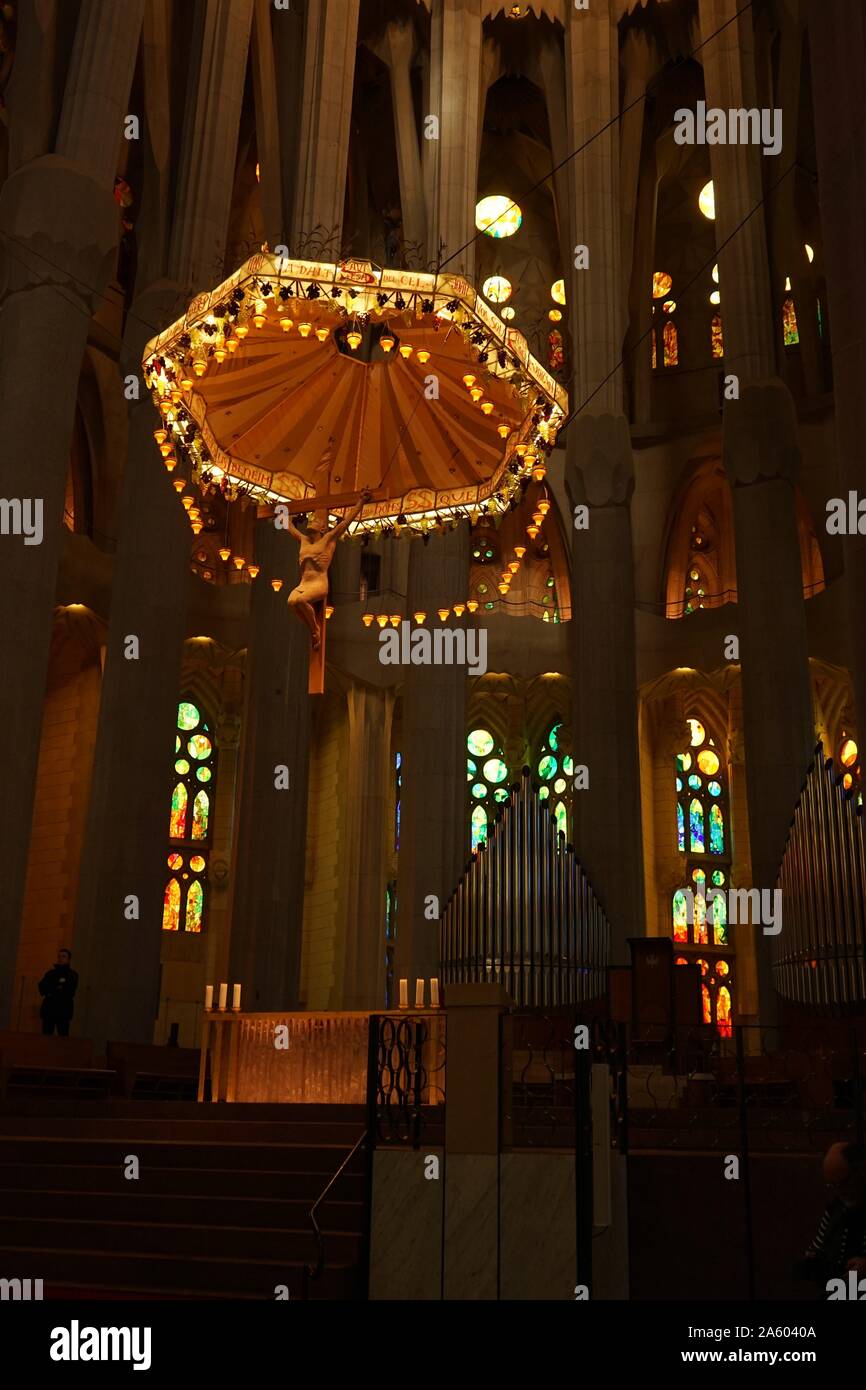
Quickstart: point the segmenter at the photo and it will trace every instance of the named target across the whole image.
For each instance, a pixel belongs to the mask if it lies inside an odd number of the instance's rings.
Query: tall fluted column
[[[474,270],[474,211],[477,191],[481,89],[482,20],[480,0],[441,0],[432,14],[430,100],[430,114],[437,116],[439,140],[429,142],[429,167],[427,173],[428,248],[433,259],[449,273],[471,276]]]
[[[862,449],[866,433],[866,392],[864,388],[864,363],[866,359],[866,309],[862,271],[862,229],[866,206],[866,143],[860,110],[866,64],[866,18],[861,7],[830,0],[820,5],[809,3],[809,26],[818,156],[820,200],[832,343],[839,496],[847,498],[849,489],[866,498],[866,460]],[[866,743],[866,535],[854,534],[844,538],[845,588],[848,619],[849,660],[853,676],[859,745]]]
[[[64,501],[77,388],[89,320],[114,272],[117,238],[116,207],[111,196],[113,167],[103,145],[110,138],[115,156],[122,135],[121,116],[129,91],[144,0],[114,7],[102,30],[94,22],[94,4],[83,5],[60,125],[63,156],[47,155],[17,169],[0,193],[0,245],[3,251],[0,287],[0,413],[3,420],[2,497],[42,510],[41,534],[8,536],[0,547],[0,662],[16,678],[0,682],[0,760],[4,781],[0,827],[0,1026],[9,1016],[11,982],[17,948],[40,735],[40,716],[47,672]],[[99,120],[111,129],[94,131],[95,110],[80,93],[76,81],[99,67]]]
[[[572,533],[572,591],[575,596],[570,627],[573,721],[573,763],[588,768],[588,786],[574,792],[576,850],[611,923],[611,964],[627,964],[627,937],[643,934],[644,896],[640,782],[637,722],[637,685],[630,502],[634,486],[633,461],[627,420],[621,415],[583,415],[570,426],[567,440],[566,483],[573,506],[588,507],[588,524]]]
[[[420,152],[410,74],[414,45],[414,31],[410,23],[389,23],[380,43],[375,46],[375,52],[389,67],[395,128],[404,243],[412,247],[419,264],[425,263],[426,216]]]
[[[75,946],[77,963],[89,986],[88,1005],[81,1027],[99,1041],[116,1038],[150,1043],[158,1010],[163,893],[166,879],[165,842],[184,634],[191,531],[151,434],[160,420],[146,392],[130,406],[127,457],[121,485],[118,550],[114,575],[98,729],[76,907]],[[182,304],[177,285],[167,283],[136,300],[135,313],[129,317],[124,372],[139,372],[148,323],[170,323]],[[138,656],[128,659],[130,637],[138,642]],[[137,899],[136,913],[130,917],[129,897]]]
[[[425,899],[434,894],[441,910],[459,880],[469,855],[469,830],[466,797],[466,668],[458,665],[405,666],[403,689],[401,834],[398,872],[395,974],[411,979],[439,974],[438,922],[425,915]],[[467,593],[469,568],[469,530],[462,525],[458,530],[411,543],[407,612],[422,610],[433,615],[439,606]]]
[[[231,979],[242,982],[247,1007],[258,1011],[298,1007],[302,935],[310,728],[310,698],[307,693],[309,637],[306,630],[289,609],[285,598],[298,580],[298,544],[268,518],[256,522],[255,556],[262,569],[251,589],[239,808],[233,859],[232,920],[230,954]],[[274,593],[270,580],[283,579],[282,592]]]
[[[295,204],[294,237],[296,241],[318,229],[328,242],[328,255],[339,258],[348,162],[349,138],[360,0],[308,0],[306,11],[304,85],[302,101],[299,180]]]
[[[348,693],[348,746],[345,787],[347,832],[341,851],[343,968],[338,1008],[351,1009],[383,1008],[385,983],[385,898],[389,827],[393,831],[389,815],[392,772],[390,750],[394,696],[392,690],[353,686]]]
[[[773,888],[784,848],[786,832],[807,766],[814,737],[806,628],[794,487],[799,458],[796,412],[789,391],[775,375],[774,319],[763,217],[749,215],[763,197],[760,146],[734,144],[710,146],[716,213],[716,237],[719,254],[726,374],[738,377],[739,398],[724,402],[723,448],[726,471],[734,493],[738,602],[736,622],[742,663],[743,706],[753,887]],[[707,105],[724,109],[755,106],[757,101],[750,11],[737,16],[738,0],[699,0]],[[767,938],[757,939],[757,969],[762,1021],[772,1021],[776,1004]],[[783,129],[783,148],[773,162],[771,177],[780,175],[794,156]]]

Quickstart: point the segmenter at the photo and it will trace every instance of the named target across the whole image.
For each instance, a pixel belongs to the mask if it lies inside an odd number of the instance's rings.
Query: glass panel
[[[186,829],[188,796],[186,788],[183,784],[177,783],[172,796],[169,837],[173,839],[186,839]]]
[[[486,842],[487,834],[487,814],[484,808],[480,806],[476,806],[473,810],[471,820],[471,844],[473,849]]]
[[[494,801],[498,803],[503,804],[509,801],[510,797],[509,791],[505,788],[500,787],[495,789],[493,795]]]
[[[704,742],[706,735],[705,729],[701,722],[694,718],[689,718],[686,722],[689,724],[691,732],[691,747],[698,747]]]
[[[482,769],[484,777],[490,782],[496,784],[503,782],[508,777],[508,768],[503,760],[496,758],[492,758],[485,762]]]
[[[488,730],[476,729],[469,734],[467,740],[467,746],[470,753],[477,757],[485,758],[493,751],[494,741]]]
[[[538,764],[538,775],[547,781],[554,776],[558,769],[558,764],[556,759],[549,755],[545,755],[540,760]]]
[[[714,945],[728,945],[728,940],[726,926],[726,900],[724,893],[714,896],[712,903],[713,933]]]
[[[200,722],[200,713],[197,707],[191,703],[185,702],[181,702],[178,711],[178,727],[185,731],[189,731],[195,728]]]
[[[718,1031],[724,1036],[732,1036],[731,997],[730,992],[726,986],[721,986],[718,991],[716,1003]]]
[[[557,831],[567,837],[568,832],[567,815],[565,804],[561,801],[556,804],[554,815],[555,816]]]
[[[689,811],[690,837],[690,847],[693,852],[704,853],[704,817],[702,804],[697,798],[693,798],[690,804]]]
[[[687,917],[687,902],[683,890],[677,890],[673,897],[673,935],[675,941],[685,942],[689,940]]]
[[[486,798],[488,789],[484,783],[476,782],[472,787],[471,792],[473,797],[478,800],[482,800]]]
[[[782,305],[783,339],[786,346],[799,344],[799,336],[797,320],[793,298],[786,298]]]
[[[560,722],[559,724],[554,725],[548,736],[547,743],[549,748],[555,752],[558,750],[558,733],[562,726]]]
[[[664,366],[668,367],[678,364],[678,339],[676,326],[672,320],[668,319],[664,323],[663,336]]]
[[[197,781],[204,783],[211,781],[212,774],[211,769],[207,767],[199,767],[196,772]]]
[[[182,776],[187,774],[190,769],[190,763],[185,759],[178,759],[175,763],[175,772]]]
[[[724,821],[721,807],[717,804],[713,804],[710,808],[709,818],[710,826],[710,853],[717,854],[724,854]]]
[[[183,866],[183,859],[182,855],[175,853],[170,853],[167,862],[169,868],[174,871],[181,869]]]
[[[712,1023],[711,1006],[709,992],[706,985],[702,984],[701,988],[702,992],[702,1007],[703,1023]]]
[[[188,742],[188,750],[191,756],[197,760],[201,760],[209,756],[212,751],[212,744],[210,738],[202,734],[197,734],[190,738]]]
[[[193,855],[190,861],[190,869],[195,873],[201,873],[205,867],[205,859],[200,855]]]
[[[678,849],[683,853],[686,847],[685,842],[685,834],[684,813],[682,805],[678,801],[677,806],[677,821]]]
[[[164,895],[164,904],[162,930],[177,931],[179,927],[180,899],[180,885],[176,878],[172,878],[167,884]]]
[[[720,764],[717,754],[712,749],[702,749],[697,756],[698,767],[706,776],[713,777],[718,772]]]
[[[714,359],[720,359],[724,357],[724,345],[722,323],[720,315],[717,314],[712,318],[711,329],[712,355]]]
[[[188,889],[185,919],[185,930],[191,932],[200,932],[202,923],[203,893],[203,888],[200,880],[194,880]]]
[[[721,795],[721,786],[719,782],[714,780],[708,783],[708,790],[711,796],[717,797]]]
[[[193,806],[192,840],[206,839],[208,829],[209,809],[209,798],[207,792],[202,790],[197,793]]]

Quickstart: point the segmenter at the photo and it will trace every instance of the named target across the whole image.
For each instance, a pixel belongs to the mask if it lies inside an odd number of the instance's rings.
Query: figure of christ
[[[326,601],[328,590],[328,571],[335,552],[336,544],[360,514],[371,495],[370,489],[364,489],[355,507],[332,529],[328,529],[328,511],[316,511],[307,523],[307,535],[301,532],[288,520],[286,529],[300,544],[300,581],[288,598],[288,603],[298,618],[309,628],[313,650],[318,651],[321,645],[321,632],[314,604]]]

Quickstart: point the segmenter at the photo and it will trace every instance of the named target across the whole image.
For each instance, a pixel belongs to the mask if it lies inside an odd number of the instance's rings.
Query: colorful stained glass
[[[492,758],[485,762],[482,770],[483,774],[487,781],[496,784],[503,782],[508,777],[508,768],[505,762],[497,758]]]
[[[176,735],[175,749],[175,753],[178,753],[180,751],[181,745],[180,737]]]
[[[545,800],[549,798],[550,792],[550,787],[547,785],[542,785],[538,791],[539,800]]]
[[[203,889],[202,884],[199,880],[195,880],[190,885],[187,895],[185,919],[185,930],[191,932],[200,932],[202,925],[203,897]]]
[[[191,757],[199,761],[209,756],[212,751],[212,744],[210,738],[202,734],[196,734],[191,737],[188,742],[188,750]]]
[[[510,797],[509,791],[506,788],[500,787],[494,790],[493,795],[494,801],[497,803],[503,804],[509,801]]]
[[[783,341],[786,346],[799,344],[799,337],[797,318],[793,298],[789,297],[784,300],[782,307]]]
[[[473,850],[482,844],[486,842],[488,825],[487,814],[484,808],[477,805],[472,811],[471,822],[471,845]]]
[[[472,781],[477,771],[477,764],[471,759],[467,759],[467,781]]]
[[[703,1022],[707,1024],[712,1023],[711,1003],[708,989],[706,985],[702,984],[701,988],[702,996],[702,1014]]]
[[[205,867],[205,859],[200,855],[193,855],[190,860],[190,869],[195,873],[201,873]]]
[[[728,945],[726,919],[727,915],[726,908],[726,901],[724,893],[714,895],[712,902],[713,934],[714,945]]]
[[[698,958],[695,963],[700,967],[702,977],[706,977],[709,971],[708,962],[702,958]]]
[[[197,793],[193,806],[192,840],[206,839],[207,834],[210,804],[207,792],[203,790]]]
[[[196,776],[198,781],[204,783],[211,781],[212,774],[211,769],[207,767],[199,767],[196,771]]]
[[[488,790],[486,784],[477,781],[471,788],[471,795],[477,800],[482,800],[486,798]]]
[[[650,334],[651,346],[651,366],[654,371],[657,367],[656,334],[654,328]]]
[[[547,743],[549,748],[555,752],[558,750],[558,734],[562,727],[561,722],[552,727],[548,736]]]
[[[702,786],[702,779],[694,773],[688,777],[688,785],[691,790],[700,790]]]
[[[707,904],[706,899],[706,878],[703,869],[696,869],[692,872],[694,899],[694,911],[693,938],[696,944],[708,944],[708,931],[706,921]]]
[[[721,986],[718,991],[716,1005],[716,1020],[719,1033],[723,1036],[732,1036],[731,997],[730,992],[726,986]]]
[[[705,728],[701,722],[694,718],[688,718],[687,722],[690,728],[690,739],[692,747],[699,747],[704,741],[706,737],[706,733]]]
[[[682,773],[686,772],[690,769],[692,760],[689,753],[677,754],[676,762],[677,770]]]
[[[716,962],[716,973],[721,977],[726,977],[729,973],[729,966],[723,959]]]
[[[186,830],[188,799],[187,788],[181,783],[177,783],[172,796],[169,835],[169,839],[186,839]]]
[[[708,790],[711,796],[716,797],[721,796],[721,786],[719,782],[714,780],[708,783]]]
[[[698,798],[692,798],[689,808],[690,846],[691,852],[704,853],[704,817],[703,808]]]
[[[703,773],[710,778],[718,772],[720,764],[718,756],[712,749],[706,748],[698,752],[697,760],[698,766]]]
[[[664,367],[678,365],[678,337],[676,325],[670,318],[664,322],[663,337]]]
[[[188,773],[190,769],[190,763],[185,759],[178,759],[175,763],[175,772],[182,776]]]
[[[183,858],[180,854],[174,853],[170,853],[168,856],[167,863],[170,870],[177,871],[183,867]]]
[[[188,731],[194,729],[200,722],[200,712],[196,706],[188,702],[181,702],[178,709],[178,726],[181,730]]]
[[[711,324],[711,333],[712,353],[713,359],[722,359],[724,356],[724,343],[721,316],[717,314],[713,316]]]
[[[724,854],[724,819],[720,805],[714,804],[710,808],[709,818],[710,836],[709,851],[714,854]]]
[[[574,768],[573,760],[571,756],[565,756],[562,761],[562,769],[567,778],[573,776]]]
[[[558,769],[558,764],[556,759],[548,754],[542,757],[538,764],[538,775],[547,781],[554,776]]]
[[[164,897],[163,919],[162,924],[163,930],[175,931],[179,930],[180,904],[181,891],[179,881],[172,877],[166,886]]]
[[[679,851],[684,852],[686,847],[685,842],[685,836],[684,813],[682,805],[678,801],[677,806],[677,824],[678,846]]]
[[[673,897],[673,936],[675,941],[688,942],[689,938],[688,925],[687,901],[683,890],[677,890]]]
[[[568,832],[567,811],[564,803],[561,801],[556,804],[554,813],[556,824],[557,832],[567,837]]]
[[[564,343],[562,333],[556,329],[552,329],[548,337],[548,367],[551,372],[561,371],[564,365]]]
[[[654,299],[664,298],[670,290],[672,286],[672,278],[669,273],[657,271],[653,273],[652,282],[652,293]]]
[[[717,869],[712,872],[712,884],[717,887],[725,884],[725,873],[721,870]]]
[[[493,737],[487,730],[477,729],[468,734],[467,743],[468,751],[476,757],[485,758],[492,752],[494,745]]]

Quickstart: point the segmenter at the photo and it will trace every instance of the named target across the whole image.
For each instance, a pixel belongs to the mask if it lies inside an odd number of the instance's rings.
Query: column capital
[[[579,416],[569,428],[565,472],[566,487],[572,504],[585,504],[591,507],[628,506],[634,487],[634,473],[632,449],[628,422],[623,415],[601,414]]]
[[[800,455],[795,407],[789,391],[780,379],[773,379],[744,386],[739,399],[725,403],[723,422],[723,460],[731,487],[741,487],[772,479],[786,480],[793,483],[798,470]]]
[[[0,302],[11,294],[46,287],[60,288],[73,295],[90,315],[97,310],[102,294],[114,275],[118,242],[118,210],[113,198],[89,172],[57,155],[45,155],[17,169],[5,182],[0,197],[0,242],[6,250],[0,273]]]

